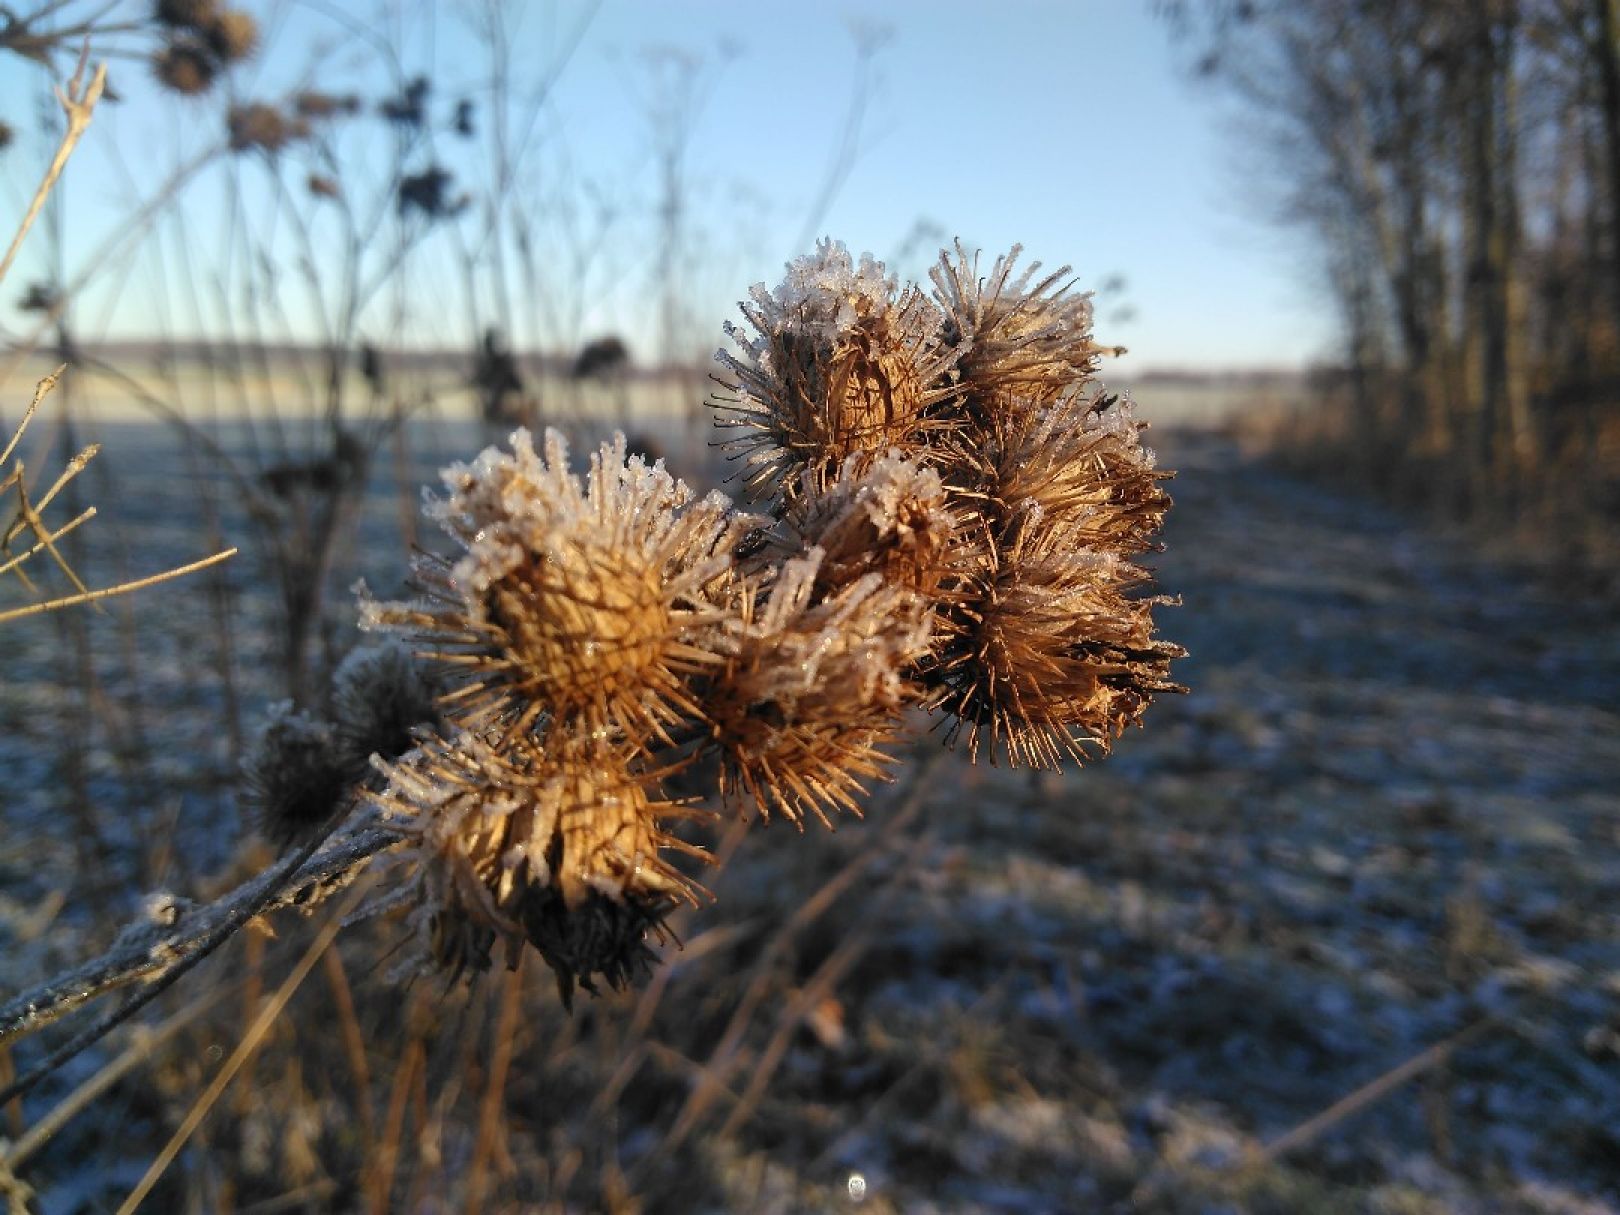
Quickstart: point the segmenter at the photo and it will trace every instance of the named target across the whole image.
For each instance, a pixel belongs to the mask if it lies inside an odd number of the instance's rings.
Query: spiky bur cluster
[[[294,844],[330,821],[347,802],[352,789],[372,772],[372,756],[394,759],[441,729],[437,699],[445,688],[402,645],[389,641],[351,651],[334,673],[330,713],[296,710],[289,701],[272,706],[265,724],[244,761],[246,804],[253,822],[262,834],[279,845]]]
[[[154,54],[152,65],[157,80],[168,89],[192,97],[207,92],[225,70],[250,58],[259,47],[259,29],[256,20],[246,11],[224,7],[215,0],[157,0],[152,13],[164,39]]]
[[[742,513],[718,493],[699,499],[661,466],[629,454],[623,436],[594,453],[582,480],[555,432],[536,450],[527,431],[444,474],[446,493],[428,506],[454,548],[414,560],[415,599],[382,603],[362,591],[362,626],[399,634],[446,679],[442,731],[377,767],[386,783],[371,796],[400,837],[422,961],[458,972],[516,960],[527,942],[556,970],[562,991],[629,982],[646,964],[668,912],[702,888],[665,858],[670,850],[702,855],[674,826],[710,813],[670,799],[664,782],[710,771],[725,802],[795,822],[858,809],[914,707],[937,709],[976,752],[1041,766],[1104,748],[1170,683],[1167,664],[1182,651],[1155,638],[1146,576],[1130,559],[1149,549],[1168,503],[1126,403],[1092,387],[1098,357],[1087,300],[1002,258],[983,281],[966,255],[942,256],[932,295],[896,285],[876,263],[825,243],[774,291],[755,289],[726,364],[731,393],[722,406],[759,513]]]
[[[945,536],[898,529],[894,549],[907,555],[900,575],[931,607],[930,653],[912,671],[925,705],[946,715],[946,734],[1015,764],[1050,767],[1107,747],[1159,692],[1174,691],[1168,664],[1183,651],[1155,637],[1148,575],[1131,560],[1150,549],[1170,502],[1127,400],[1110,395],[1093,379],[1106,349],[1092,339],[1090,297],[1070,292],[1066,268],[1040,277],[1038,262],[1015,275],[1018,249],[996,261],[987,277],[959,246],[934,267],[932,297],[898,287],[866,258],[856,265],[841,245],[826,243],[793,265],[775,292],[756,287],[744,312],[753,332],[732,332],[741,352],[718,355],[729,373],[724,423],[741,431],[734,445],[750,469],[750,491],[770,501],[801,545],[818,542],[831,502],[859,493],[896,501],[899,469],[937,476],[943,496],[931,500],[919,481],[907,508],[915,518],[943,517]],[[803,440],[805,418],[825,419],[821,433],[842,438],[819,445]],[[805,363],[812,350],[822,365],[856,368],[848,374],[827,375]],[[874,393],[897,404],[879,417],[869,408]],[[869,562],[888,550],[873,536],[864,547]]]

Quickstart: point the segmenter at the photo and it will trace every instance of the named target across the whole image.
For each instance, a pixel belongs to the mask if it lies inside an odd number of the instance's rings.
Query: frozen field
[[[956,757],[927,768],[919,812],[896,821],[912,773],[835,836],[756,830],[714,885],[719,902],[685,921],[686,950],[649,993],[588,1001],[565,1021],[543,974],[527,969],[494,1171],[507,1209],[597,1210],[620,1182],[650,1210],[851,1210],[854,1174],[867,1211],[1164,1211],[1595,1212],[1620,1210],[1620,619],[1613,606],[1580,602],[1492,567],[1382,511],[1248,465],[1223,437],[1197,426],[1154,431],[1162,463],[1179,470],[1160,583],[1184,605],[1163,615],[1163,630],[1193,653],[1178,671],[1192,694],[1158,703],[1109,760],[1061,777],[968,767]],[[105,940],[144,888],[192,886],[229,865],[241,835],[230,784],[233,731],[248,731],[275,689],[263,579],[250,550],[211,584],[206,576],[109,609],[7,628],[0,724],[0,996]],[[424,1115],[405,1101],[393,1178],[397,1209],[436,1211],[467,1171],[479,1080],[454,1091],[507,985],[497,976],[468,996],[413,987],[407,1015],[373,963],[388,928],[359,931],[345,952],[364,1027],[370,1093],[320,1050],[334,995],[314,981],[297,997],[252,1091],[222,1109],[176,1166],[175,1186],[293,1210],[354,1210],[376,1181],[353,1137],[358,1102],[383,1126],[395,1075],[419,1067]],[[243,522],[210,473],[151,426],[106,426],[87,571],[134,574],[241,539]],[[208,1075],[207,1044],[234,1046],[235,1012],[182,1040],[194,1048],[127,1079],[22,1171],[50,1213],[110,1209],[144,1168]],[[384,466],[333,585],[398,583],[403,498]],[[1454,1054],[1277,1153],[1264,1150],[1349,1092],[1466,1030]],[[476,448],[476,426],[443,424],[410,431],[405,480]],[[678,472],[706,451],[670,423],[660,436]],[[96,1065],[92,1057],[26,1104],[24,1124]],[[285,1138],[300,1126],[309,1150],[290,1166]],[[758,1013],[726,1038],[755,983]],[[95,663],[76,668],[80,630],[91,638]],[[345,645],[342,589],[333,651]]]

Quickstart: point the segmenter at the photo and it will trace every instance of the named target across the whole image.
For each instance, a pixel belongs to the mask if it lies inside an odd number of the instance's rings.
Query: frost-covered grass
[[[385,922],[346,931],[336,965],[318,968],[151,1200],[151,1210],[240,1208],[285,1197],[287,1210],[361,1210],[387,1189],[397,1210],[464,1206],[482,1176],[486,1209],[621,1209],[850,1210],[850,1177],[865,1180],[864,1210],[1604,1211],[1620,1208],[1620,742],[1620,634],[1610,612],[1520,584],[1382,513],[1245,466],[1217,439],[1154,432],[1167,464],[1182,468],[1160,581],[1186,600],[1166,629],[1189,647],[1189,697],[1158,702],[1111,759],[1061,778],[941,761],[909,818],[906,780],[835,834],[778,825],[748,834],[714,884],[718,902],[678,921],[686,945],[643,991],[583,1001],[565,1018],[540,967],[461,988],[384,983],[399,931]],[[72,641],[44,622],[12,636],[0,742],[0,993],[83,956],[156,880],[202,896],[265,863],[239,854],[207,607],[198,587],[177,586],[133,615],[91,619],[100,675],[86,763],[107,857],[83,849],[61,761]],[[194,1026],[71,1123],[21,1171],[48,1211],[111,1208],[134,1182],[318,926],[282,916],[274,940],[250,933],[159,1008],[156,1020],[220,995]],[[184,546],[195,490],[164,441],[106,435],[121,528],[142,547]],[[1493,1012],[1504,1024],[1276,1163],[1256,1153],[1348,1092]],[[397,508],[385,479],[376,488],[341,578],[363,571],[381,593],[397,575]],[[251,557],[228,568],[243,654],[269,636]],[[86,1057],[25,1103],[25,1125],[124,1047],[119,1040]],[[250,723],[275,694],[274,673],[246,661],[240,670],[242,714]],[[476,447],[465,430],[417,442],[419,474]],[[121,765],[108,744],[128,734],[136,684],[144,748]],[[118,552],[109,528],[93,535],[90,571]],[[160,797],[143,801],[138,775],[161,765]]]

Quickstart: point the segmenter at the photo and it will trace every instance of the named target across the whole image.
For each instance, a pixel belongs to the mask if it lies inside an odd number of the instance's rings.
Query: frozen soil
[[[1192,692],[1159,701],[1110,758],[1062,776],[969,766],[923,733],[895,788],[838,833],[755,830],[713,885],[719,902],[689,918],[654,991],[583,1001],[568,1019],[531,966],[506,1104],[499,1209],[594,1209],[632,1191],[651,1210],[1620,1212],[1620,612],[1517,579],[1390,513],[1251,465],[1220,435],[1190,430],[1154,436],[1177,481],[1159,582],[1184,604],[1161,615],[1163,631],[1192,651],[1177,672]],[[159,865],[119,815],[104,815],[93,848],[77,836],[60,794],[66,760],[48,742],[71,709],[50,681],[51,635],[37,629],[0,697],[7,790],[0,822],[0,995],[105,937],[86,907],[129,908],[150,870],[175,886],[223,864],[236,813],[215,782],[141,804],[144,825],[174,823],[180,856]],[[332,1038],[325,991],[300,993],[284,1036],[259,1070],[262,1099],[220,1110],[210,1144],[192,1150],[186,1184],[224,1173],[238,1199],[307,1193],[282,1209],[351,1210],[369,1175]],[[211,1067],[200,1047],[81,1118],[25,1174],[48,1212],[110,1208],[166,1138]],[[127,741],[125,761],[80,756],[77,779],[108,800],[166,787],[222,719],[204,653],[157,628],[142,649],[149,709],[139,738],[115,688],[96,738]],[[500,1002],[498,977],[466,994],[411,988],[407,1013],[375,960],[387,929],[358,930],[345,953],[366,1033],[379,1122],[406,1038],[423,1034],[450,1063],[428,1066],[424,1096],[480,1050],[475,1032]],[[471,1129],[440,1125],[397,1209],[440,1210],[421,1193],[459,1184]],[[1458,1048],[1412,1077],[1268,1152],[1347,1094],[1461,1034]],[[239,637],[263,641],[263,614],[240,585]],[[97,1064],[94,1055],[26,1109],[31,1118]],[[761,1009],[732,1043],[725,1034],[756,981]],[[240,689],[249,717],[274,689],[248,671]],[[895,826],[910,780],[926,781],[919,813]],[[374,581],[383,527],[358,546]],[[299,1128],[309,1150],[289,1166],[288,1135]],[[706,1075],[719,1082],[714,1102],[692,1106]],[[97,883],[83,876],[97,854],[114,868]],[[228,1020],[195,1043],[234,1041]]]

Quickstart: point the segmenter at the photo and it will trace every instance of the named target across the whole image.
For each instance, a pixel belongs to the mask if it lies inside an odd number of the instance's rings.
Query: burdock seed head
[[[252,56],[259,43],[259,27],[252,15],[242,10],[229,9],[218,12],[200,26],[200,31],[210,48],[223,64],[235,64]]]
[[[665,833],[665,822],[695,813],[650,796],[647,778],[632,772],[622,753],[586,736],[551,740],[545,748],[527,739],[503,739],[497,747],[465,732],[450,741],[431,741],[396,763],[377,761],[388,785],[372,797],[384,812],[385,823],[409,841],[406,856],[414,871],[415,923],[426,928],[425,961],[455,971],[487,968],[493,943],[503,942],[507,965],[513,965],[524,941],[534,946],[557,975],[566,1001],[576,982],[594,992],[594,975],[617,987],[634,979],[650,957],[645,938],[660,931],[663,919],[680,899],[693,899],[696,887],[659,855],[665,848],[700,852]]]
[[[823,241],[814,254],[790,263],[785,281],[774,292],[757,285],[741,307],[749,329],[728,324],[725,329],[741,350],[716,354],[730,376],[724,383],[733,395],[719,406],[727,424],[746,432],[731,442],[747,463],[749,492],[757,497],[798,495],[807,472],[814,487],[836,472],[851,454],[917,445],[934,425],[929,409],[952,394],[949,372],[956,354],[941,341],[942,316],[937,308],[915,287],[902,290],[868,254],[856,265],[842,243]]]
[[[776,812],[797,823],[809,812],[829,826],[828,812],[842,809],[858,814],[865,781],[882,778],[889,757],[881,749],[899,733],[903,711],[917,700],[908,672],[929,650],[929,619],[924,602],[910,591],[870,572],[823,599],[816,591],[823,553],[813,548],[806,557],[787,561],[767,593],[752,585],[742,588],[738,614],[729,624],[728,657],[704,696],[705,713],[713,724],[711,746],[721,759],[721,792],[745,796],[765,818]]]
[[[956,529],[943,481],[935,469],[893,450],[876,455],[859,454],[849,457],[833,479],[818,493],[807,485],[788,507],[783,526],[792,555],[801,555],[813,548],[822,551],[817,574],[817,592],[836,591],[873,572],[927,600],[937,596],[959,562],[954,545]]]
[[[969,255],[958,243],[954,259],[944,252],[931,274],[943,320],[945,340],[957,348],[962,397],[958,404],[967,422],[984,422],[1004,410],[1047,402],[1092,378],[1105,351],[1092,338],[1091,295],[1072,293],[1067,266],[1036,280],[1040,262],[1031,263],[1015,278],[1012,273],[1021,250],[1017,246],[995,262],[988,277],[979,277],[977,255]]]
[[[272,707],[267,724],[243,763],[247,805],[263,835],[281,845],[293,842],[329,822],[342,805],[355,779],[342,762],[331,726],[305,712],[294,710],[290,701]]]
[[[403,632],[460,675],[460,686],[442,700],[445,714],[462,727],[478,728],[499,721],[506,730],[528,730],[544,720],[637,743],[666,738],[665,728],[686,716],[702,715],[686,691],[686,679],[719,661],[704,644],[732,579],[732,550],[740,537],[760,521],[734,514],[718,493],[693,503],[691,491],[661,468],[627,456],[623,436],[594,454],[585,484],[569,472],[564,439],[548,431],[544,456],[536,452],[526,431],[515,432],[510,454],[491,447],[472,464],[455,466],[444,474],[449,495],[429,509],[463,551],[457,560],[422,559],[415,572],[426,597],[417,603],[367,603],[362,626]]]
[[[1048,535],[1006,551],[963,610],[967,621],[938,664],[943,687],[932,703],[957,718],[949,737],[964,731],[974,756],[985,741],[992,758],[1001,755],[1014,765],[1057,768],[1065,758],[1083,762],[1092,749],[1106,752],[1125,727],[1138,719],[1154,694],[1182,690],[1168,678],[1169,661],[1186,653],[1180,647],[1155,639],[1151,609],[1164,600],[1139,594],[1149,578],[1113,552],[1071,549]]]
[[[216,60],[208,50],[194,39],[188,36],[177,38],[157,51],[153,57],[152,69],[157,80],[166,88],[184,96],[197,96],[207,92],[213,86],[219,71]]]
[[[445,688],[442,681],[395,639],[386,639],[380,643],[356,648],[340,664],[333,676],[334,743],[340,762],[358,780],[369,771],[371,755],[393,760],[417,745],[421,735],[441,732],[443,725],[437,702]]]
[[[199,29],[214,19],[218,11],[218,0],[156,0],[153,9],[154,19],[160,24],[171,29],[182,30]]]
[[[307,121],[297,116],[290,117],[272,105],[257,102],[233,105],[227,115],[230,149],[236,152],[257,150],[273,156],[291,144],[308,136],[310,131]]]

